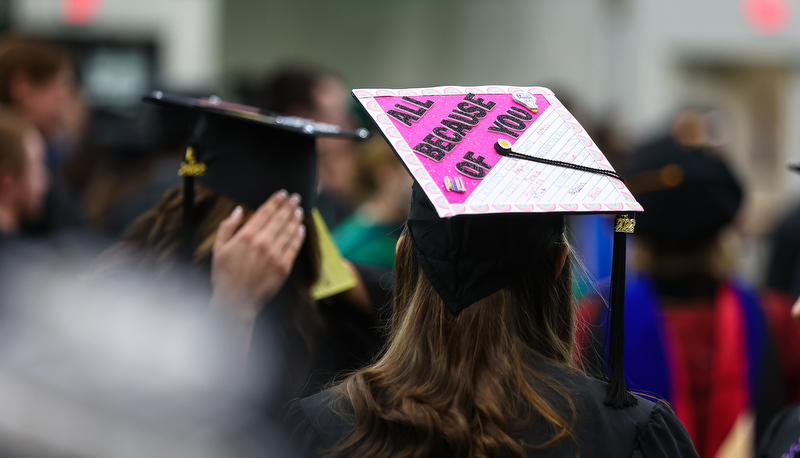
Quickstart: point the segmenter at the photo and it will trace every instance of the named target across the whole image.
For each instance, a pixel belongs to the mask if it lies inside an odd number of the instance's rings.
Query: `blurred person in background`
[[[773,418],[765,432],[761,436],[756,457],[761,458],[781,457],[782,458],[795,458],[800,456],[800,404],[796,403],[786,407],[782,410]],[[800,322],[800,298],[798,298],[790,308],[790,315],[794,320],[794,324]],[[796,346],[793,350],[797,350]]]
[[[333,233],[334,239],[343,256],[352,262],[366,264],[390,270],[394,264],[395,246],[404,222],[408,215],[410,195],[412,180],[399,160],[383,138],[375,137],[360,145],[357,157],[356,189],[361,201],[355,212],[340,223]]]
[[[308,64],[286,64],[271,71],[244,97],[246,102],[269,111],[339,125],[346,131],[358,123],[350,102],[351,98],[340,77],[331,71]],[[358,156],[362,151],[352,139],[337,137],[319,137],[316,141],[318,156],[318,194],[315,203],[328,227],[335,231],[338,225],[350,215],[360,202],[368,198],[357,185],[360,158]],[[387,274],[386,268],[358,262],[352,263],[362,281],[360,285],[366,290],[373,308],[373,314],[383,322],[388,316],[392,285],[392,276]]]
[[[355,124],[348,91],[338,76],[331,72],[309,65],[287,65],[270,72],[256,89],[251,99],[244,102],[272,112],[314,120],[340,126],[344,129],[352,129]],[[340,138],[317,138],[319,186],[320,190],[318,207],[328,226],[333,229],[354,210],[356,195],[356,147],[352,139]]]
[[[800,297],[800,236],[800,205],[794,205],[775,224],[770,235],[770,252],[765,281],[765,286],[771,294],[782,297],[776,300],[781,300],[786,304],[788,309],[797,297]]]
[[[13,111],[0,109],[0,240],[6,236],[17,234],[25,227],[38,221],[42,216],[45,197],[49,183],[45,160],[45,141],[33,124]]]
[[[165,191],[181,181],[174,168],[182,159],[192,120],[187,113],[167,113],[152,107],[143,107],[140,115],[132,119],[109,112],[98,111],[93,116],[86,138],[80,149],[80,160],[70,162],[77,169],[83,169],[82,190],[84,209],[88,224],[109,238],[116,240],[137,217],[156,205]]]
[[[45,217],[40,224],[28,230],[33,233],[51,233],[57,230],[83,225],[78,201],[63,179],[61,168],[65,159],[64,145],[61,141],[68,120],[72,120],[75,126],[80,126],[81,106],[75,90],[72,65],[66,53],[60,49],[42,40],[11,35],[0,39],[0,107],[13,110],[30,121],[47,141],[47,165],[51,175],[52,185],[47,197]]]
[[[764,293],[764,302],[765,308],[770,317],[770,323],[780,343],[779,349],[785,374],[782,393],[794,404],[786,407],[775,416],[767,429],[760,438],[757,458],[766,458],[776,456],[791,458],[800,456],[800,386],[800,308],[800,230],[800,206],[794,205],[778,222],[774,228],[770,237],[771,251],[768,262]],[[796,164],[789,167],[797,173]]]
[[[157,206],[144,214],[123,234],[120,242],[101,257],[99,264],[111,272],[116,265],[132,266],[157,277],[188,265],[196,275],[196,288],[209,296],[212,310],[217,310],[231,322],[252,330],[242,334],[240,345],[246,354],[257,401],[263,403],[265,412],[270,415],[290,397],[319,390],[339,371],[357,368],[371,357],[377,346],[370,300],[362,285],[325,300],[316,300],[312,292],[321,274],[321,248],[312,211],[316,194],[316,156],[313,137],[302,135],[300,131],[253,121],[243,116],[204,112],[198,115],[183,170],[207,164],[196,177],[165,192]],[[266,268],[270,274],[254,276],[252,270],[236,268],[252,264]],[[239,304],[243,313],[227,314],[225,305]],[[243,241],[254,244],[242,250]],[[186,196],[188,188],[194,197]]]
[[[677,115],[669,135],[641,146],[631,156],[626,183],[645,210],[637,219],[634,241],[634,268],[638,271],[626,281],[626,322],[638,323],[625,334],[625,359],[626,377],[632,390],[652,395],[670,402],[689,433],[701,457],[748,456],[753,452],[754,438],[781,403],[778,386],[780,370],[773,338],[757,294],[751,287],[734,276],[735,258],[729,231],[744,197],[741,185],[718,151],[709,146],[710,132],[702,111],[688,108]],[[588,366],[594,370],[603,365],[603,352],[598,346],[605,338],[606,314],[601,300],[592,296],[578,312],[589,325],[582,339]]]
[[[32,122],[44,137],[50,139],[56,135],[66,119],[66,110],[73,90],[72,67],[66,53],[42,41],[23,37],[9,36],[0,41],[0,103],[17,111]]]
[[[782,389],[786,398],[793,402],[800,402],[800,321],[790,319],[792,306],[800,295],[800,205],[794,204],[782,217],[773,228],[769,237],[770,253],[768,260],[763,296],[764,306],[770,318],[769,322],[780,344],[779,349],[785,373]],[[797,168],[792,169],[797,172]]]

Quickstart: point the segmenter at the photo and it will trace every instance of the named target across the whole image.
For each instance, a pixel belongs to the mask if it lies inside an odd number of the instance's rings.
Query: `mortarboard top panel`
[[[192,174],[203,185],[255,209],[277,190],[282,189],[300,194],[306,206],[313,207],[316,201],[316,160],[315,139],[318,135],[348,138],[367,138],[367,130],[346,131],[338,126],[301,118],[265,112],[255,107],[225,102],[216,97],[192,98],[155,91],[151,95],[143,97],[143,101],[173,110],[190,111],[196,114],[193,124],[186,164],[180,175]],[[192,169],[194,160],[199,163],[199,168]]]
[[[251,106],[222,101],[219,97],[213,96],[201,98],[194,98],[171,94],[166,94],[161,91],[154,91],[148,96],[143,97],[143,101],[167,108],[180,109],[188,109],[256,123],[305,135],[320,136],[335,136],[357,138],[363,139],[368,137],[367,129],[346,130],[336,125],[319,122],[303,118],[273,113]]]
[[[466,214],[501,213],[607,213],[639,212],[643,210],[600,151],[583,128],[549,89],[542,87],[482,86],[470,87],[443,86],[417,89],[355,89],[352,93],[375,122],[390,145],[433,204],[440,218]],[[497,148],[498,142],[517,156],[532,159],[526,160],[499,154]],[[551,163],[534,162],[537,158]]]

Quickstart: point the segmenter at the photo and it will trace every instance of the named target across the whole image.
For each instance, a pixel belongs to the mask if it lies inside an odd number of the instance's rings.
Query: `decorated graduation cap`
[[[632,232],[635,224],[634,214],[643,210],[618,175],[581,126],[548,88],[537,87],[479,86],[408,89],[357,89],[352,93],[365,109],[415,180],[412,205],[407,224],[422,269],[450,311],[456,314],[469,305],[501,289],[522,275],[564,231],[564,215],[605,213],[616,214],[611,295],[610,383],[607,404],[620,408],[637,402],[625,387],[623,366],[625,234]]]
[[[338,126],[295,117],[266,112],[254,107],[224,102],[217,97],[189,98],[156,91],[142,100],[170,109],[193,113],[191,132],[184,161],[177,173],[184,178],[183,226],[185,240],[190,240],[196,224],[194,205],[194,180],[255,210],[275,192],[282,189],[299,194],[305,207],[314,209],[316,205],[316,187],[317,165],[315,138],[319,136],[365,138],[369,135],[365,129],[346,131]],[[340,256],[334,245],[321,239],[323,273],[323,283],[329,280],[331,272],[325,272],[325,266],[341,265],[341,259],[332,261],[325,256]],[[327,283],[324,290],[329,294],[337,292],[337,286]],[[317,227],[322,223],[317,211],[312,213]],[[352,275],[345,275],[351,288]],[[324,238],[328,231],[317,231]]]

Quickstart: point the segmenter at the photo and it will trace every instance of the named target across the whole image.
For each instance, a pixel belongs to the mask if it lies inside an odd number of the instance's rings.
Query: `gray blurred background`
[[[92,62],[94,74],[81,81],[88,94],[122,103],[135,103],[140,93],[155,87],[185,91],[210,92],[231,98],[239,85],[264,73],[269,68],[288,61],[316,63],[340,73],[349,87],[408,87],[487,84],[546,85],[573,101],[573,110],[582,123],[614,123],[625,142],[635,143],[662,129],[677,109],[690,104],[720,109],[720,135],[750,193],[740,226],[745,235],[762,235],[800,189],[800,180],[785,172],[785,162],[800,158],[800,131],[790,128],[800,123],[800,30],[796,25],[796,3],[785,0],[744,0],[738,1],[686,0],[658,1],[635,0],[290,0],[0,0],[4,30],[24,31],[55,38],[89,42],[139,45],[130,51],[99,53]]]

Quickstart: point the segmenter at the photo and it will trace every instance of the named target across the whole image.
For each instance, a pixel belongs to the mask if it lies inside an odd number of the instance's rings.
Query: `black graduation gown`
[[[290,316],[284,315],[294,309],[293,305],[298,299],[291,286],[285,286],[262,310],[256,320],[249,352],[248,370],[255,392],[256,402],[261,403],[265,412],[272,416],[277,415],[287,401],[298,396],[307,396],[318,392],[331,385],[336,379],[369,363],[377,354],[385,341],[385,325],[378,316],[383,317],[388,307],[390,284],[384,284],[384,272],[370,273],[361,266],[355,265],[364,281],[373,306],[375,316],[369,316],[337,296],[316,302],[323,327],[315,334],[313,352],[309,355],[305,343]],[[274,379],[272,383],[264,384],[259,381]]]
[[[800,404],[795,404],[785,408],[774,417],[760,439],[756,458],[762,458],[781,457],[785,456],[794,457],[800,456]]]
[[[576,370],[545,362],[545,367],[537,367],[557,377],[569,390],[578,412],[578,420],[573,433],[580,450],[568,439],[562,441],[554,448],[543,450],[530,450],[529,457],[555,457],[576,456],[578,450],[582,458],[658,457],[671,458],[694,457],[698,456],[685,429],[668,404],[638,397],[638,405],[618,410],[605,405],[606,383],[589,377]],[[352,427],[341,415],[330,408],[331,392],[327,390],[313,396],[292,401],[286,408],[284,422],[291,438],[299,449],[298,456],[311,457],[320,456],[319,451],[333,446],[350,433]],[[542,443],[544,433],[536,428],[530,428],[522,435],[527,443]],[[567,407],[563,401],[552,400],[563,416],[567,416]]]

